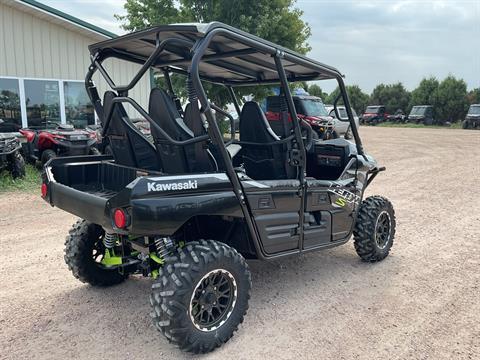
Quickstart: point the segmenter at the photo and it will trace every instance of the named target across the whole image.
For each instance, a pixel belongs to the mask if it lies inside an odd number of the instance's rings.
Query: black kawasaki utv
[[[469,108],[468,112],[465,119],[462,123],[462,128],[465,129],[480,129],[480,104],[472,104]]]
[[[11,174],[14,179],[23,177],[25,174],[25,164],[23,156],[21,154],[21,145],[15,133],[0,133],[0,171],[7,169]],[[0,119],[0,125],[4,122]]]
[[[408,116],[408,122],[413,123],[419,124],[430,125],[436,124],[435,120],[434,119],[434,111],[433,106],[427,105],[419,105],[417,106],[413,106]]]
[[[345,244],[353,234],[355,250],[364,261],[375,262],[384,259],[389,253],[395,235],[395,216],[391,203],[383,196],[372,196],[362,201],[365,189],[383,168],[364,152],[340,72],[334,68],[315,61],[252,35],[220,23],[158,26],[89,46],[92,61],[86,77],[86,88],[103,127],[103,136],[108,137],[113,156],[58,158],[49,161],[44,168],[42,195],[47,202],[82,218],[72,227],[66,241],[65,260],[76,279],[93,285],[106,286],[121,283],[131,274],[142,274],[154,278],[150,297],[154,325],[171,342],[187,352],[209,352],[229,340],[246,314],[251,288],[251,275],[245,259],[269,260]],[[289,88],[289,82],[336,79],[341,91],[334,105],[341,99],[346,108],[355,143],[343,139],[313,140],[311,125],[299,120]],[[267,84],[282,87],[287,106],[284,127],[289,129],[281,136],[272,131],[259,105],[249,100],[241,108],[235,94],[236,87]],[[239,117],[239,136],[235,134],[232,115],[230,134],[220,133],[215,114],[224,112],[208,100],[203,85],[205,81],[227,88]],[[147,112],[127,94],[150,68],[163,73],[168,89],[152,88]],[[143,65],[129,84],[115,85],[102,63],[111,57]],[[182,110],[169,80],[171,72],[186,75],[189,101]],[[123,104],[132,105],[151,125],[152,144],[130,121]],[[102,101],[91,79],[98,70],[113,90],[105,93]]]

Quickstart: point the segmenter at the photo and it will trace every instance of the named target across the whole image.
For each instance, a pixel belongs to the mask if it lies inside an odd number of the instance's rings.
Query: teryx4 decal
[[[187,190],[196,189],[198,188],[198,184],[197,180],[190,180],[185,182],[165,183],[148,182],[147,185],[147,191],[150,192],[173,191],[178,190]]]
[[[341,207],[343,207],[349,203],[353,203],[356,204],[360,202],[360,197],[350,191],[349,191],[342,187],[342,185],[335,183],[331,183],[329,189],[327,190],[338,196],[340,196],[331,204]]]

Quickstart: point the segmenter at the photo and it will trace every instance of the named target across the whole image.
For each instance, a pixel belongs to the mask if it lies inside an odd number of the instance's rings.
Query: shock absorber
[[[174,244],[171,238],[169,237],[156,237],[154,241],[155,246],[157,251],[157,255],[161,258],[164,259],[169,253],[172,248],[173,248]]]
[[[104,245],[107,249],[111,249],[114,248],[115,245],[117,240],[116,235],[113,233],[105,232],[105,235],[103,241]]]

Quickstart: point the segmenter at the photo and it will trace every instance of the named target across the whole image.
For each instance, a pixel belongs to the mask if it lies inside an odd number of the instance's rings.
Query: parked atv
[[[413,106],[408,116],[408,122],[413,123],[419,124],[430,125],[436,124],[436,121],[434,119],[434,111],[433,106],[427,105],[420,105],[418,106]]]
[[[388,114],[386,113],[385,106],[381,105],[379,106],[368,106],[365,111],[361,118],[361,122],[362,124],[371,125],[376,125],[378,124],[386,121]]]
[[[50,129],[21,129],[20,132],[27,138],[27,142],[24,146],[23,150],[27,160],[34,163],[39,159],[43,165],[49,160],[58,156],[88,155],[89,154],[96,155],[100,153],[95,146],[97,142],[95,133],[91,131],[76,129],[71,124],[65,124],[51,123],[54,127]]]
[[[313,96],[303,95],[292,96],[297,113],[298,118],[307,123],[314,131],[313,135],[315,139],[330,140],[328,139],[338,138],[338,135],[334,128],[334,118],[330,116],[321,98]],[[289,134],[292,128],[292,120],[287,108],[287,104],[285,103],[284,96],[268,96],[266,100],[266,111],[265,116],[274,132],[282,137],[287,133]],[[283,116],[287,120],[281,120]]]
[[[89,125],[85,130],[89,133],[90,137],[96,139],[95,147],[98,151],[98,154],[112,155],[113,154],[111,146],[109,142],[109,138],[102,136],[102,126],[98,124],[93,125]],[[133,124],[149,141],[153,143],[153,139],[151,135],[150,126],[149,122],[143,119],[136,118],[131,120]],[[94,150],[91,154],[96,154]]]
[[[387,121],[390,121],[394,123],[404,123],[406,118],[406,116],[402,109],[397,109],[395,113],[387,116]]]
[[[480,104],[472,104],[469,108],[468,112],[465,119],[462,123],[462,128],[465,129],[480,129]]]
[[[228,341],[244,320],[251,292],[251,273],[246,259],[272,260],[345,244],[353,236],[355,250],[362,260],[372,263],[386,259],[393,244],[396,224],[393,206],[384,196],[372,196],[362,200],[366,188],[384,168],[364,151],[340,71],[275,44],[221,23],[162,25],[90,45],[92,60],[85,79],[86,89],[102,124],[102,135],[108,138],[114,156],[55,158],[45,166],[41,191],[46,202],[81,217],[66,236],[65,261],[75,277],[94,286],[117,285],[136,273],[150,277],[153,281],[150,298],[153,324],[169,341],[183,350],[195,353],[209,352]],[[289,87],[290,82],[331,79],[337,81],[350,124],[354,142],[341,138],[323,141],[314,139],[312,127],[299,118]],[[266,83],[280,84],[291,120],[291,130],[281,137],[273,131],[258,103],[247,100],[241,109],[235,93],[235,86],[262,86]],[[112,91],[106,91],[102,102],[92,79],[97,70],[109,80],[108,73],[101,63],[112,56],[143,65],[129,85],[116,85],[109,81]],[[203,86],[206,82],[219,86],[226,86],[239,117],[239,132],[235,133],[234,119],[230,116],[232,136],[225,140],[214,115],[221,110],[209,101]],[[168,89],[151,89],[148,111],[126,95],[152,67],[164,74]],[[182,115],[178,110],[170,78],[171,71],[187,75],[188,103]],[[150,124],[153,145],[133,124],[123,106],[130,103]]]
[[[0,171],[6,169],[9,171],[14,179],[24,177],[25,173],[25,163],[23,158],[21,154],[21,145],[15,133],[0,133]],[[4,121],[0,119],[0,125]]]

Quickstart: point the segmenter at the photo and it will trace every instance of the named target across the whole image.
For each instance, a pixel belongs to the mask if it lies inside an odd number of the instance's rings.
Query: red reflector
[[[44,183],[42,183],[41,188],[41,195],[44,199],[47,195],[48,189],[46,184]]]
[[[121,209],[116,209],[114,212],[114,223],[116,227],[120,228],[124,228],[126,225],[126,223],[127,221],[125,212]]]

